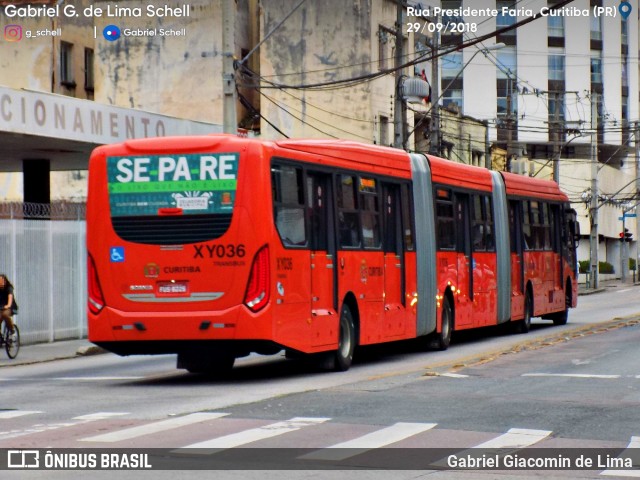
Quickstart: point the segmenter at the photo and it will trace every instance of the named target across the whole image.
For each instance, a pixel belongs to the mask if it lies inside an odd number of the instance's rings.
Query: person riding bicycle
[[[14,331],[14,325],[12,317],[16,311],[16,305],[13,286],[9,281],[5,274],[0,274],[0,326],[3,320],[6,322],[7,328],[13,335]]]

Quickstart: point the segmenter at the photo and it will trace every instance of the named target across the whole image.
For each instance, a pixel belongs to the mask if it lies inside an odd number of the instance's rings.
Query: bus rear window
[[[124,240],[146,244],[180,244],[214,240],[226,232],[231,221],[237,189],[238,153],[201,153],[197,154],[174,154],[107,157],[107,166],[109,201],[112,224],[115,231]]]

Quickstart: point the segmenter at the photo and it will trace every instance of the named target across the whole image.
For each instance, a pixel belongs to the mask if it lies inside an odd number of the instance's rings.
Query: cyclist
[[[3,320],[6,322],[7,328],[13,336],[14,330],[14,325],[12,317],[15,312],[16,304],[14,294],[14,288],[5,274],[0,274],[0,326]]]

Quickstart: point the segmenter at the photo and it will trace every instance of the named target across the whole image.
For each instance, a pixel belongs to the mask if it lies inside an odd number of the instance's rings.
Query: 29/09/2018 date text
[[[411,22],[406,24],[407,26],[407,33],[433,33],[438,32],[443,34],[448,33],[456,34],[457,33],[469,33],[467,32],[475,33],[478,29],[478,24],[470,22],[426,22],[422,23],[418,22]]]

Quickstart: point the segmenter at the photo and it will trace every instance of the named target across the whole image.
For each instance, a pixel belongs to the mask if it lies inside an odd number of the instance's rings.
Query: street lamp
[[[447,91],[459,77],[465,69],[468,66],[478,53],[482,53],[486,58],[489,51],[499,50],[505,47],[504,43],[500,42],[477,50],[473,54],[464,64],[453,78],[436,98],[431,100],[431,107],[424,114],[431,113],[431,143],[430,152],[436,155],[439,155],[439,102]],[[416,129],[421,125],[420,121],[408,134],[404,141],[403,148],[405,148],[409,138],[413,135]],[[432,82],[437,88],[438,78],[432,78]],[[437,56],[432,61],[437,63]]]

